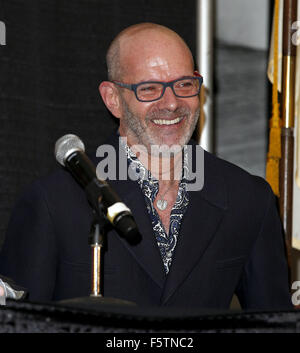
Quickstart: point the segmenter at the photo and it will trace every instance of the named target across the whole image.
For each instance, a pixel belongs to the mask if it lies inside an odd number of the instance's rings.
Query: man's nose
[[[159,108],[163,109],[167,109],[171,111],[175,111],[177,109],[178,105],[178,99],[175,95],[171,87],[167,87],[162,98],[159,101]]]

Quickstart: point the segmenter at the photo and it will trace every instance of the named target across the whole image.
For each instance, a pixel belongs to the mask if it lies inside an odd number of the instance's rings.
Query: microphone
[[[109,222],[113,225],[120,235],[126,238],[129,242],[134,243],[140,240],[140,235],[136,224],[129,208],[123,203],[119,197],[106,181],[98,179],[96,175],[96,169],[94,165],[85,153],[85,148],[83,143],[78,136],[71,134],[67,134],[58,139],[55,145],[55,156],[58,163],[67,168],[80,185],[84,188],[88,199],[94,209],[98,214],[100,204],[102,207],[105,215]]]

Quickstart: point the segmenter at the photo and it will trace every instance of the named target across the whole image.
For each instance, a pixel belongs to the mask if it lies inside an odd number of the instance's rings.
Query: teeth
[[[153,120],[155,124],[162,125],[172,125],[177,123],[181,121],[181,118],[179,117],[173,120],[167,120],[159,119]]]

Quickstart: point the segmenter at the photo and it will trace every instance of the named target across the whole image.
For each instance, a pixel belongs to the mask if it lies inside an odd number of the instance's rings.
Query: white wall
[[[268,24],[269,0],[216,0],[216,9],[217,13],[216,22],[216,34],[218,39],[228,44],[239,45],[259,49],[267,50],[269,45],[268,40]]]

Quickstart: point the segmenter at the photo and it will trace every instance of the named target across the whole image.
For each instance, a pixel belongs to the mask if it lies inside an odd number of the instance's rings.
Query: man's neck
[[[164,151],[161,153],[152,153],[147,150],[146,147],[139,145],[128,145],[131,150],[136,156],[146,169],[150,171],[152,176],[156,178],[160,183],[165,184],[171,184],[177,181],[180,181],[182,176],[182,167],[183,155],[182,151],[173,154],[168,151]]]

